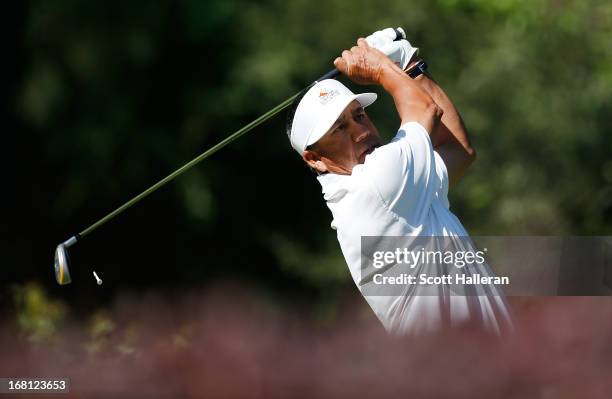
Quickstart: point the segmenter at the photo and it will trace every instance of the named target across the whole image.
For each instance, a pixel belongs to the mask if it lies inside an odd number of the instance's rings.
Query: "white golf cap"
[[[331,127],[349,104],[355,100],[359,101],[362,107],[366,107],[374,102],[377,97],[377,93],[369,93],[355,94],[340,82],[334,79],[327,79],[316,83],[308,90],[301,100],[295,112],[291,128],[290,141],[293,148],[301,155],[308,146],[318,141]]]

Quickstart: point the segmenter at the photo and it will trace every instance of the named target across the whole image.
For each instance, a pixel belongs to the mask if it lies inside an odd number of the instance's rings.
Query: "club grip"
[[[316,80],[315,82],[321,81],[327,79],[332,79],[337,77],[340,73],[340,71],[336,68],[334,68]],[[396,41],[401,40],[406,38],[404,31],[400,28],[394,28],[395,33],[397,37],[393,40]]]

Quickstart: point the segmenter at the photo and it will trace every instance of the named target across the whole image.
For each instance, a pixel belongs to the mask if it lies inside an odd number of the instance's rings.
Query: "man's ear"
[[[303,159],[310,167],[314,169],[320,173],[327,173],[328,171],[327,165],[323,162],[319,154],[314,151],[309,150],[305,150],[303,154]]]

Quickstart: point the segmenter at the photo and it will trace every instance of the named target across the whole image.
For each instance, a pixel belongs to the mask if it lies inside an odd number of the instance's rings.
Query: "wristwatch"
[[[419,60],[411,66],[404,72],[413,79],[414,79],[422,74],[424,74],[428,67],[427,63],[423,60],[421,60],[423,59]]]

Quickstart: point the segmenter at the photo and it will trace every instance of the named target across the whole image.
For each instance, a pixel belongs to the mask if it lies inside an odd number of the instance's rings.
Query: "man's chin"
[[[359,164],[363,164],[365,161],[366,157],[372,153],[376,148],[378,146],[371,146],[361,154],[358,158],[358,162]]]

